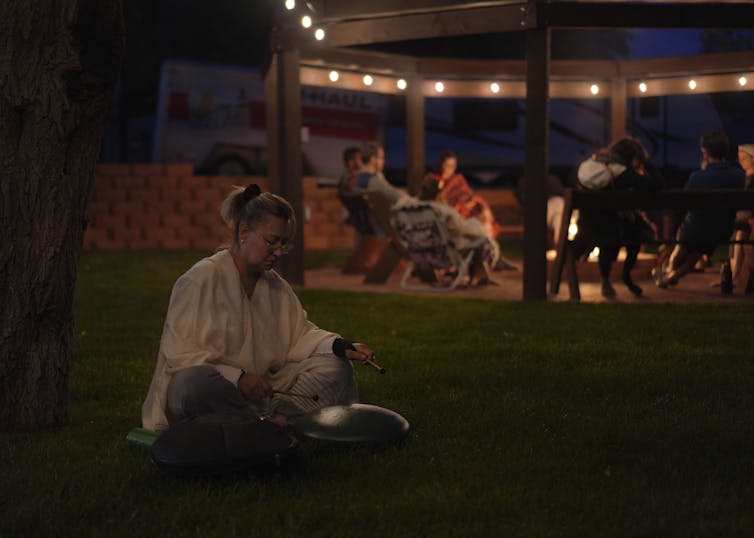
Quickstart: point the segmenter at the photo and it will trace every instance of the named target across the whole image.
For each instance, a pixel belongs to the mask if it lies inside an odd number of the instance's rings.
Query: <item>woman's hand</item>
[[[359,343],[353,343],[353,347],[356,349],[346,349],[345,353],[346,357],[350,360],[355,360],[365,364],[374,359],[374,351],[370,347],[365,344]]]
[[[272,396],[272,388],[262,377],[256,374],[245,372],[240,377],[237,384],[240,391],[245,399],[252,402],[258,402],[263,400]]]

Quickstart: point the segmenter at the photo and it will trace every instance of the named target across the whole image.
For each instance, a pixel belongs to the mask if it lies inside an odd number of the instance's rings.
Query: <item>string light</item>
[[[295,1],[296,0],[286,0],[285,3],[285,5],[286,9],[291,10],[295,9],[296,4]]]
[[[479,81],[478,83],[486,86],[487,90],[491,93],[497,95],[503,90],[501,84],[495,81]],[[731,74],[728,83],[730,85],[734,84],[742,88],[749,85],[747,76],[743,75],[736,76]],[[370,87],[374,85],[376,81],[373,75],[353,73],[354,75],[362,77],[362,82],[364,86]],[[438,94],[444,93],[446,89],[444,81],[435,81],[433,85],[434,92]],[[647,81],[639,81],[635,86],[641,94],[646,94],[649,88]],[[407,80],[402,78],[395,79],[396,88],[401,91],[406,89],[408,85]],[[601,89],[597,82],[589,85],[589,91],[594,97],[601,93]],[[696,79],[689,79],[687,83],[688,91],[697,91],[699,83]],[[340,77],[338,72],[334,70],[329,73],[329,80],[336,83]],[[324,39],[324,30],[321,28],[317,30],[317,39]],[[662,92],[662,88],[661,84],[664,79],[652,79],[653,84],[660,80],[660,87],[653,90]],[[730,87],[728,91],[736,89],[734,87]],[[354,83],[346,82],[347,85]],[[512,92],[516,93],[515,88]]]
[[[319,41],[321,41],[323,40],[325,36],[325,32],[322,28],[318,28],[315,32],[315,39]]]
[[[575,238],[578,233],[579,210],[575,208],[572,212],[570,222],[569,220],[568,235],[568,240],[571,241]]]
[[[312,20],[310,16],[308,15],[304,15],[301,19],[301,23],[304,28],[310,28],[312,25]]]

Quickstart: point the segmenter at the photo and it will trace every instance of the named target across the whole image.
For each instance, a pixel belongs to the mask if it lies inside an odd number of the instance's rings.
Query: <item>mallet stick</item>
[[[374,360],[367,359],[366,363],[370,365],[379,371],[380,374],[385,374],[386,370],[382,367],[373,361]]]

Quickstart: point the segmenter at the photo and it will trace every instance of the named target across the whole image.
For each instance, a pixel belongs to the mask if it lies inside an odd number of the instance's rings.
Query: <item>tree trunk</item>
[[[121,59],[125,34],[120,0],[45,0],[29,2],[13,1],[0,3],[0,431],[39,429],[63,425],[68,422],[69,373],[73,356],[73,301],[77,267],[86,221],[86,210],[91,191],[104,128],[104,117]]]

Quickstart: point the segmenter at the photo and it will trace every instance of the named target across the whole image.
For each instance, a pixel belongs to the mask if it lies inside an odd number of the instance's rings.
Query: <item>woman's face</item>
[[[380,148],[378,148],[376,158],[376,164],[377,172],[381,172],[384,170],[385,164],[385,154],[384,149]]]
[[[751,174],[754,173],[754,157],[743,150],[739,149],[738,152],[738,158],[742,168],[746,171],[747,174]]]
[[[454,157],[447,157],[443,162],[441,166],[441,174],[443,178],[448,178],[452,177],[455,173],[457,166],[457,159]]]
[[[268,215],[251,229],[245,224],[239,225],[239,251],[240,257],[247,271],[258,272],[271,269],[278,260],[287,252],[289,237],[289,227],[287,221],[279,217]]]

